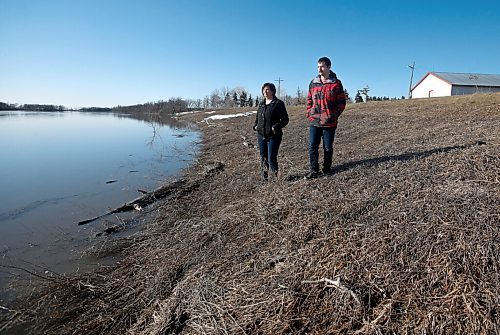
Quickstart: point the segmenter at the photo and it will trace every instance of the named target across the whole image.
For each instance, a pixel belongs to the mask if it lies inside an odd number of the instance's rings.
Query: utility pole
[[[367,102],[368,100],[368,93],[370,90],[369,86],[367,84],[363,89],[359,90],[358,89],[358,93],[359,93],[365,96],[365,98],[364,102]]]
[[[281,95],[280,86],[281,82],[284,81],[284,80],[279,77],[279,78],[278,80],[274,80],[278,82],[278,96],[281,100],[281,96],[280,93]]]
[[[412,62],[414,63],[410,66],[409,64],[408,66],[411,70],[411,76],[410,81],[409,92],[408,96],[410,100],[412,97],[412,82],[414,71],[415,66],[415,62]]]

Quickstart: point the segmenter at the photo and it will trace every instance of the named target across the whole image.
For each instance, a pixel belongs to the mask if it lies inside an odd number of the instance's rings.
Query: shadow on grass
[[[373,158],[347,162],[334,167],[332,174],[320,175],[317,178],[327,177],[331,175],[351,170],[359,166],[368,167],[372,167],[385,162],[394,161],[398,161],[402,162],[417,159],[421,159],[439,153],[445,153],[458,150],[463,150],[475,146],[482,145],[486,145],[486,142],[481,141],[477,141],[471,144],[460,145],[437,148],[425,151],[404,153],[404,154],[384,156]],[[284,178],[287,181],[296,181],[304,178],[304,175],[290,175]]]

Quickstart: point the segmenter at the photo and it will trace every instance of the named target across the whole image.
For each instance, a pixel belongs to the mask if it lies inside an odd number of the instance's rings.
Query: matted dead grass
[[[203,150],[196,165],[184,174],[189,183],[159,205],[154,219],[124,252],[116,266],[85,275],[53,277],[51,282],[36,287],[28,302],[36,304],[1,312],[13,319],[31,321],[35,333],[48,334],[497,334],[500,329],[498,310],[500,303],[499,278],[500,166],[500,94],[420,100],[383,102],[349,105],[340,120],[335,142],[335,174],[310,180],[300,178],[307,172],[307,125],[302,107],[289,107],[291,121],[286,129],[279,159],[281,174],[276,182],[262,184],[258,175],[258,155],[252,130],[253,116],[199,123],[206,115],[200,113],[181,116],[188,122],[197,122],[203,133]]]

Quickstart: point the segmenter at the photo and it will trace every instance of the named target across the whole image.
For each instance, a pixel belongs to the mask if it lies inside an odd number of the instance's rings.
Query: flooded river
[[[191,164],[196,153],[199,134],[192,130],[143,121],[109,113],[70,112],[56,113],[38,112],[0,111],[0,289],[4,289],[15,268],[46,268],[62,271],[73,271],[80,266],[76,260],[80,253],[99,232],[103,225],[98,222],[79,227],[77,222],[97,216],[140,196],[139,190],[149,191],[176,177],[182,169]]]

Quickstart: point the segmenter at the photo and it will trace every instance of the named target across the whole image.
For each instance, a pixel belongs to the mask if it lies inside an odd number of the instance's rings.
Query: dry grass
[[[289,108],[291,122],[286,129],[279,159],[281,172],[279,180],[266,184],[259,182],[257,149],[243,145],[243,138],[254,144],[253,117],[214,121],[212,127],[201,121],[204,147],[196,166],[186,171],[187,184],[158,206],[155,218],[123,253],[123,259],[114,267],[75,277],[58,277],[34,292],[30,299],[36,306],[17,309],[17,318],[33,321],[34,332],[52,334],[497,334],[500,329],[498,310],[500,304],[499,279],[500,165],[500,94],[349,105],[341,118],[335,142],[336,174],[308,181],[298,178],[307,172],[307,125],[302,108]],[[199,122],[204,114],[182,116],[187,122]],[[222,162],[224,169],[206,169],[216,162]]]

